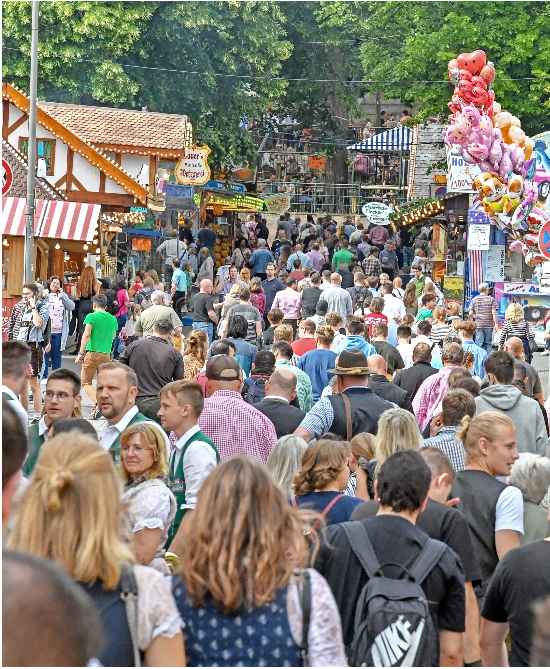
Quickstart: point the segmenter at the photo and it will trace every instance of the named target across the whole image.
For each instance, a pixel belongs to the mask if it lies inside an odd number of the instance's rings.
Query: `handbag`
[[[295,569],[293,574],[297,577],[300,602],[303,617],[302,630],[302,638],[300,646],[302,665],[304,667],[309,667],[308,642],[308,638],[311,614],[311,579],[309,569]]]
[[[528,339],[529,346],[532,353],[538,351],[538,345],[535,339]]]
[[[134,667],[142,667],[140,650],[138,644],[138,608],[139,596],[136,578],[132,568],[125,565],[121,565],[121,576],[120,581],[121,597],[125,604],[126,613],[131,637],[134,657]]]

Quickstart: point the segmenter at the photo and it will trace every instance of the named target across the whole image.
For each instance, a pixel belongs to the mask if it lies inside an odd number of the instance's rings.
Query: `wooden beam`
[[[67,155],[66,178],[66,190],[68,191],[72,190],[73,180],[73,165],[74,151],[68,147],[67,150]]]
[[[3,99],[3,105],[2,128],[2,136],[6,141],[8,138],[7,130],[9,123],[9,101]]]
[[[119,168],[121,165],[121,154],[115,152],[115,163]]]
[[[66,193],[67,201],[86,203],[108,205],[113,205],[125,207],[136,206],[136,199],[133,195],[112,193],[103,193],[87,191],[71,191]]]
[[[73,175],[72,180],[72,184],[81,192],[87,192],[87,190]]]
[[[5,139],[7,140],[9,136],[10,135],[20,126],[24,124],[27,120],[28,118],[27,114],[24,113],[20,118],[15,121],[12,125],[7,128],[6,133]]]
[[[46,129],[55,137],[60,139],[92,165],[96,167],[108,177],[120,185],[128,193],[132,200],[136,198],[145,206],[148,193],[148,189],[138,183],[128,174],[118,166],[109,161],[106,156],[100,153],[87,142],[78,136],[68,128],[49,115],[45,110],[38,106],[37,113],[37,123]],[[25,113],[29,113],[29,98],[10,85],[3,83],[2,88],[3,99],[7,99],[19,109]]]
[[[154,189],[156,170],[157,169],[156,165],[157,159],[153,156],[149,156],[149,191],[152,195],[154,193]]]
[[[57,189],[67,181],[67,174],[66,174],[60,178],[54,185]]]
[[[104,173],[100,171],[99,191],[101,193],[105,193],[106,177]]]
[[[104,143],[94,143],[95,146],[105,152],[113,152],[123,154],[134,153],[144,157],[153,156],[169,159],[176,161],[185,154],[183,149],[169,149],[163,148],[127,145]]]

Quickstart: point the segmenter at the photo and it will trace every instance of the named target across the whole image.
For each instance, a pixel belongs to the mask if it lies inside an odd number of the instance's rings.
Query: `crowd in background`
[[[531,363],[534,335],[518,304],[510,306],[494,352],[491,342],[499,320],[489,286],[482,284],[467,313],[445,299],[431,278],[429,229],[412,234],[350,217],[338,225],[329,217],[301,221],[283,213],[277,223],[274,241],[259,214],[241,224],[235,246],[215,274],[211,250],[217,243],[209,221],[195,237],[183,227],[165,248],[167,271],[162,282],[154,272],[140,273],[128,288],[122,278],[112,285],[83,274],[76,303],[63,295],[61,278],[52,276],[47,296],[37,284],[26,284],[3,347],[3,529],[8,542],[3,562],[3,661],[12,666],[85,666],[90,660],[114,666],[300,666],[545,666],[550,657],[550,551],[548,422],[539,375]],[[81,376],[62,366],[61,355],[75,310]],[[95,403],[89,420],[82,419],[82,389]],[[193,324],[188,337],[181,335],[185,313]],[[28,413],[28,384],[33,392],[34,415]]]

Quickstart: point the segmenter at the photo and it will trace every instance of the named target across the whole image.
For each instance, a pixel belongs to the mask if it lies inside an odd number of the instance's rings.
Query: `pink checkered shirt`
[[[445,366],[438,373],[429,377],[422,383],[415,396],[412,403],[415,416],[421,432],[432,419],[434,410],[444,397],[448,390],[448,378],[451,372],[458,367],[455,366]]]
[[[203,411],[199,419],[199,425],[204,434],[212,440],[216,446],[222,460],[238,455],[245,455],[257,458],[265,463],[269,454],[277,440],[276,432],[272,422],[265,415],[243,400],[242,396],[238,392],[226,390],[218,390],[210,397],[205,399]]]

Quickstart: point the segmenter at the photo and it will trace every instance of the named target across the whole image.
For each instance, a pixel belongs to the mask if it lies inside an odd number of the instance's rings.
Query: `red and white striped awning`
[[[38,199],[36,203],[34,222],[34,237],[87,241],[92,241],[96,234],[98,218],[100,214],[101,204],[86,204],[73,202]],[[25,198],[2,197],[2,215],[1,234],[8,235],[23,236],[25,232],[25,220],[26,202]]]

